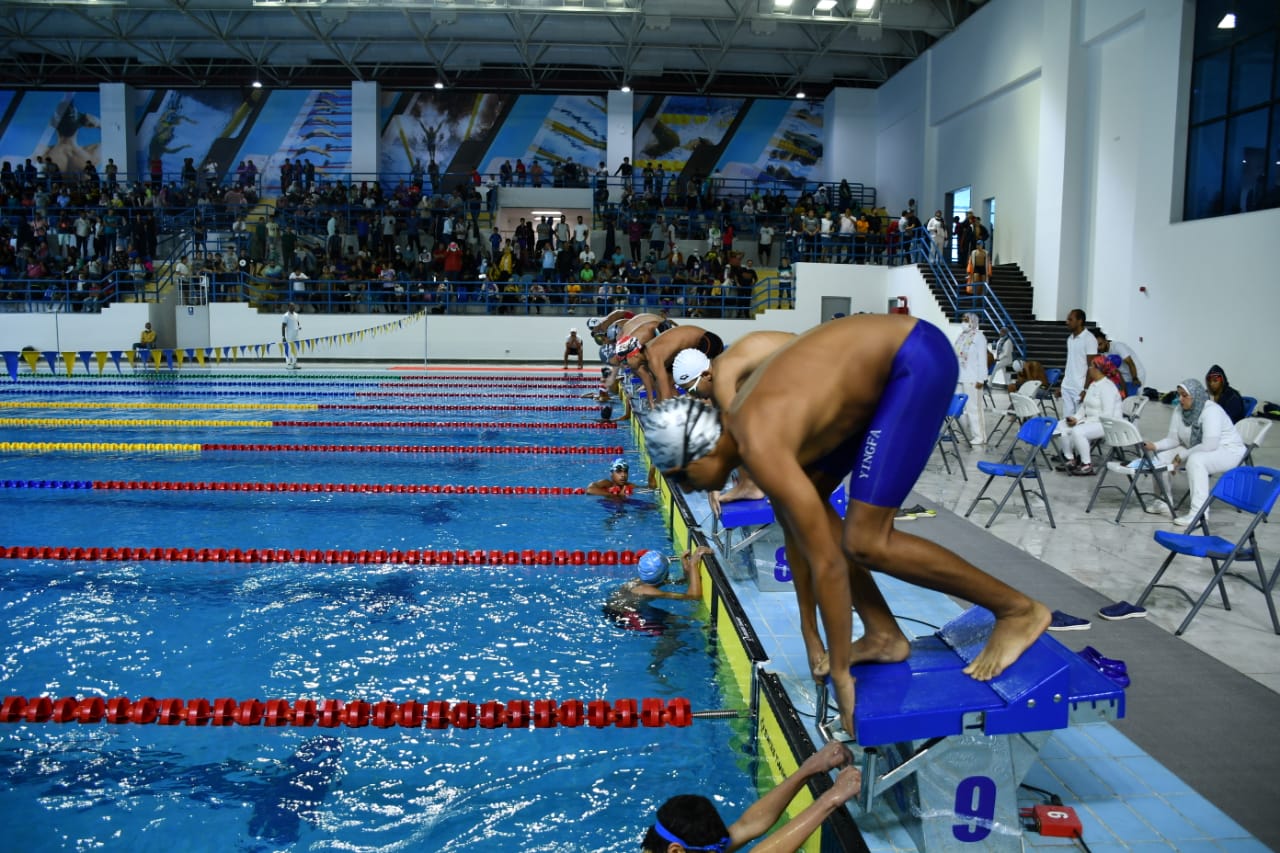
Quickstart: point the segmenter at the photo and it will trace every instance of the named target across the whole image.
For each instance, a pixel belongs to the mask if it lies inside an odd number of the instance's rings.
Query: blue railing
[[[967,285],[962,285],[957,281],[945,256],[946,250],[938,252],[932,238],[925,228],[918,228],[912,236],[912,253],[917,262],[926,264],[932,271],[952,312],[957,315],[969,312],[978,313],[999,334],[1002,329],[1008,329],[1018,358],[1026,359],[1026,344],[1024,335],[1014,322],[990,286],[980,287],[981,293],[970,294],[963,291]]]

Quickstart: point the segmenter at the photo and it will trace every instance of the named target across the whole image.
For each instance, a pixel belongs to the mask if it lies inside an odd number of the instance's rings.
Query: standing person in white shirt
[[[946,261],[945,246],[948,236],[948,227],[942,216],[942,212],[938,209],[928,222],[926,228],[933,240],[934,260],[941,261]]]
[[[1063,404],[1063,416],[1068,417],[1075,414],[1081,400],[1086,384],[1088,367],[1092,357],[1098,353],[1097,339],[1087,330],[1085,312],[1081,309],[1074,309],[1069,313],[1066,323],[1069,333],[1065,366],[1061,387],[1061,397]]]
[[[290,302],[282,319],[282,346],[284,353],[286,368],[296,370],[300,369],[297,360],[297,352],[300,332],[301,328],[300,319],[297,312],[299,306]]]
[[[964,412],[972,442],[976,446],[985,445],[987,438],[986,420],[984,413],[983,389],[988,377],[987,364],[987,341],[980,327],[978,315],[966,312],[963,316],[964,329],[955,342],[955,351],[959,365],[958,392],[969,395]]]
[[[1169,473],[1173,473],[1181,466],[1185,467],[1190,489],[1190,505],[1186,514],[1173,520],[1179,526],[1188,525],[1210,496],[1209,476],[1229,470],[1239,464],[1245,454],[1245,445],[1235,426],[1221,406],[1211,400],[1203,384],[1195,379],[1186,379],[1177,386],[1178,404],[1172,413],[1168,436],[1156,442],[1145,442],[1144,447],[1150,451],[1156,451],[1159,462],[1170,466]],[[1168,473],[1161,471],[1161,476],[1167,478]]]
[[[772,244],[774,235],[774,229],[767,223],[760,226],[757,236],[757,261],[763,265],[771,265]]]

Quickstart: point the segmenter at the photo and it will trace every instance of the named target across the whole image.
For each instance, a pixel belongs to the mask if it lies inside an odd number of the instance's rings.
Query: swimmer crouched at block
[[[934,326],[903,315],[859,315],[823,323],[782,348],[755,370],[723,414],[689,397],[665,401],[641,418],[653,465],[686,491],[720,489],[735,466],[742,464],[770,500],[784,532],[794,578],[802,633],[813,678],[820,682],[830,673],[845,730],[852,733],[855,692],[850,664],[901,661],[909,654],[909,642],[897,625],[870,571],[877,571],[984,606],[996,615],[996,625],[982,651],[964,671],[984,682],[1002,673],[1049,627],[1049,610],[935,543],[894,529],[894,517],[928,460],[954,391],[958,366],[949,339]],[[828,504],[826,497],[850,472],[849,507],[843,523]],[[866,633],[850,645],[852,607],[857,609]],[[818,610],[831,645],[828,662],[817,627]]]
[[[723,853],[734,851],[762,836],[776,823],[792,800],[804,788],[809,777],[843,767],[832,786],[799,814],[753,848],[754,853],[789,853],[800,848],[828,816],[861,791],[861,772],[851,765],[852,756],[844,746],[835,742],[829,742],[805,761],[800,768],[759,799],[730,826],[726,827],[711,801],[699,795],[678,795],[667,800],[658,810],[653,823],[641,843],[644,853],[672,853],[676,851],[716,851]]]

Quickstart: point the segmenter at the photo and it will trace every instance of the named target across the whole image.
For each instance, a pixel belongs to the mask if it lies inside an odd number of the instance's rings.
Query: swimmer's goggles
[[[728,836],[712,845],[702,846],[693,846],[676,836],[664,827],[659,821],[655,819],[653,826],[655,832],[667,842],[679,845],[687,851],[709,851],[713,853],[725,853],[732,841]]]
[[[619,458],[614,460],[610,468],[611,472],[629,472],[629,464],[623,459]]]

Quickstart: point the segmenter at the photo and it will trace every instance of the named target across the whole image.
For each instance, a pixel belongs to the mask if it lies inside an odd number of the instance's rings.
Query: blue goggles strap
[[[653,825],[656,833],[666,841],[682,846],[687,851],[709,851],[713,853],[725,853],[731,841],[730,837],[725,837],[715,844],[706,846],[693,846],[676,836],[663,826],[656,818]]]

